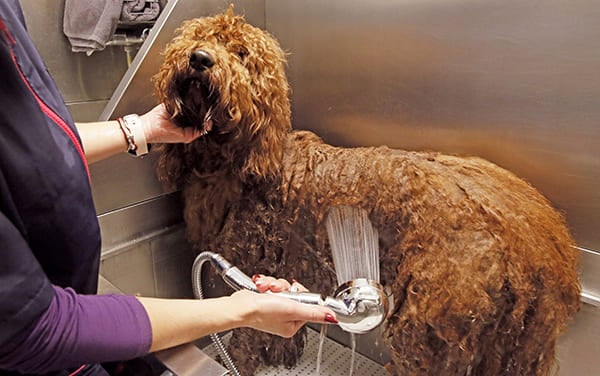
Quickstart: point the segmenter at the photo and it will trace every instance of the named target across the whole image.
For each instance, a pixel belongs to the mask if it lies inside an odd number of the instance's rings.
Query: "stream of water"
[[[322,325],[319,336],[319,342],[317,356],[315,376],[320,376],[322,360],[323,349],[326,336],[327,329],[327,325]],[[350,366],[348,376],[353,376],[356,359],[356,334],[350,332],[351,346],[351,353]]]
[[[324,343],[326,336],[327,329],[327,325],[323,324],[321,327],[319,338],[319,342],[317,355],[316,368],[316,376],[320,376],[320,371],[322,360],[322,356]]]
[[[339,285],[358,278],[364,278],[379,282],[379,259],[378,232],[372,225],[365,210],[347,206],[331,207],[325,223],[331,248],[337,277]]]
[[[372,225],[365,210],[347,206],[338,206],[330,209],[325,223],[327,230],[337,277],[339,285],[358,278],[364,278],[379,282],[379,258],[378,235],[377,231]],[[320,376],[320,371],[322,359],[323,346],[326,334],[326,325],[322,325],[319,338],[319,346],[317,356],[316,375]],[[351,347],[351,354],[349,376],[353,376],[356,356],[356,337],[355,333],[350,333]]]

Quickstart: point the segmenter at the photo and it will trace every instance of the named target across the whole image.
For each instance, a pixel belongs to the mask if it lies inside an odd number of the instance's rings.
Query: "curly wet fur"
[[[210,132],[189,145],[162,145],[159,166],[160,179],[183,192],[188,239],[196,252],[209,250],[220,253],[247,273],[262,273],[296,278],[315,291],[331,293],[336,283],[330,251],[323,221],[330,206],[344,204],[365,208],[379,233],[382,283],[393,291],[395,304],[386,325],[385,338],[391,349],[391,362],[385,367],[393,375],[547,375],[553,371],[557,338],[579,307],[578,254],[562,217],[536,189],[511,173],[483,159],[378,148],[338,148],[326,144],[314,133],[291,130],[289,89],[284,70],[285,56],[274,37],[248,24],[230,11],[225,14],[185,22],[166,49],[164,63],[155,78],[158,95],[181,126],[194,126]],[[242,373],[250,376],[260,363],[293,365],[302,352],[304,331],[289,340],[242,328],[235,334],[230,349]],[[189,55],[201,48],[215,57],[215,65],[202,73],[194,72],[188,65]]]

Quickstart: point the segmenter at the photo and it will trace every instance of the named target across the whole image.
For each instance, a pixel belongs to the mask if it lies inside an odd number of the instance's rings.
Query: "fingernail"
[[[253,282],[257,283],[255,282],[260,278],[262,277],[258,274],[254,274],[252,277]]]
[[[326,313],[325,316],[325,321],[330,323],[337,324],[338,324],[338,320],[332,315],[328,313]]]

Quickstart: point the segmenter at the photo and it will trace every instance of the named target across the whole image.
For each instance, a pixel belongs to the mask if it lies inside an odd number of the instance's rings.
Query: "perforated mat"
[[[307,341],[303,354],[296,367],[289,369],[282,367],[269,367],[261,366],[257,371],[256,376],[279,376],[316,375],[316,364],[319,340],[319,333],[309,328],[308,330]],[[320,376],[348,376],[350,371],[351,349],[343,346],[328,338],[326,338],[324,343]],[[381,365],[358,353],[357,352],[354,367],[354,376],[386,376],[387,374]],[[213,344],[203,349],[205,353],[215,359],[218,353]],[[224,335],[223,342],[226,343],[229,337]]]

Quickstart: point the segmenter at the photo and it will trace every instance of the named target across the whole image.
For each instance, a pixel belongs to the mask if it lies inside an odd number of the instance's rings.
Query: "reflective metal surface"
[[[383,286],[375,281],[359,278],[345,283],[339,286],[334,293],[335,298],[344,302],[348,309],[349,315],[337,315],[340,327],[347,332],[363,334],[371,331],[383,323],[387,315],[389,307],[389,301],[383,290]]]
[[[63,17],[65,0],[20,0],[30,35],[58,86],[67,104],[109,99],[127,68],[126,55],[121,47],[109,47],[88,57],[85,53],[71,53],[71,47],[63,32]],[[94,117],[86,117],[85,120],[95,121],[100,111],[94,113]],[[84,119],[77,117],[73,114],[76,120],[81,121]]]
[[[291,81],[294,127],[314,130],[331,143],[343,145],[386,145],[407,149],[430,149],[485,157],[527,179],[543,192],[565,214],[580,246],[600,250],[600,65],[600,5],[594,1],[539,1],[385,0],[362,1],[332,0],[306,0],[302,1],[267,1],[267,27],[289,52],[289,76]]]
[[[155,353],[156,358],[164,364],[174,375],[183,376],[217,376],[228,375],[229,371],[207,355],[197,347],[191,344],[187,344]]]
[[[584,288],[584,301],[600,308],[600,255],[597,253],[586,249],[580,248],[581,252],[581,271],[580,276],[581,282]]]
[[[568,330],[559,340],[557,352],[557,357],[560,367],[558,375],[563,376],[579,376],[596,375],[600,374],[600,362],[597,357],[600,352],[600,307],[584,304],[581,310],[576,316],[574,322],[570,325]]]

